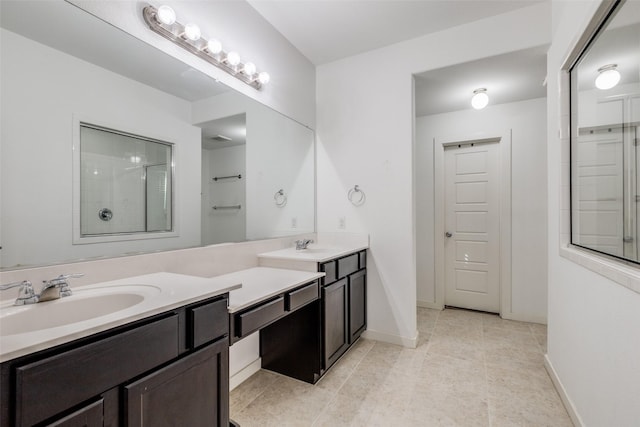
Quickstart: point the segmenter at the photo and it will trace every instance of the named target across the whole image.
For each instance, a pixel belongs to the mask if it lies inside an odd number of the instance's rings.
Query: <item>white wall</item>
[[[272,80],[259,91],[189,53],[149,29],[142,18],[141,10],[148,2],[130,1],[82,0],[72,0],[73,3],[117,27],[181,60],[196,69],[219,80],[226,85],[283,113],[312,128],[315,128],[315,67],[255,10],[245,1],[170,0],[159,2],[150,2],[155,6],[166,4],[173,7],[180,23],[195,22],[200,26],[203,36],[215,38],[221,41],[226,51],[234,50],[240,53],[242,59],[254,62],[260,71],[268,71]]]
[[[561,175],[561,162],[568,162],[568,127],[562,124],[569,118],[567,104],[561,102],[560,94],[568,97],[568,88],[559,86],[560,68],[598,6],[599,1],[553,2],[553,42],[548,54],[548,186],[548,246],[549,262],[548,359],[584,426],[637,426],[640,419],[640,336],[637,329],[640,324],[640,295],[559,255],[559,234],[568,232],[568,221],[559,219],[561,211],[568,219],[568,205],[560,203],[560,192],[567,189],[566,173]]]
[[[1,135],[2,139],[1,179],[3,208],[1,222],[3,233],[2,265],[6,267],[64,261],[102,255],[114,255],[129,252],[158,250],[192,246],[200,244],[200,129],[190,125],[191,104],[187,102],[2,29],[1,73],[2,97]],[[180,237],[91,245],[72,245],[73,121],[74,114],[94,124],[175,143],[176,169],[176,222]]]
[[[238,145],[213,149],[203,149],[202,188],[203,195],[202,214],[202,244],[206,245],[227,242],[237,242],[246,240],[246,170],[245,166],[246,150],[246,145]],[[217,210],[212,209],[213,205],[224,206],[240,205],[241,209]],[[239,179],[212,180],[217,176],[233,176],[239,174],[243,177]]]
[[[338,218],[346,217],[346,231],[369,232],[371,247],[368,262],[368,332],[371,336],[412,346],[416,337],[416,281],[413,149],[412,74],[545,44],[550,40],[549,4],[541,4],[454,28],[320,66],[317,70],[318,226],[318,231],[338,231]],[[347,191],[356,184],[360,185],[367,195],[366,205],[354,208],[347,200]]]
[[[479,111],[471,109],[456,112],[420,117],[416,118],[416,163],[417,293],[418,302],[435,304],[434,257],[434,178],[433,138],[461,137],[470,139],[478,135],[502,135],[508,128],[512,130],[511,168],[512,172],[512,259],[512,297],[511,318],[542,322],[546,320],[547,305],[546,230],[546,98],[491,106]]]
[[[246,239],[253,239],[302,233],[313,232],[315,225],[314,218],[315,214],[314,140],[313,131],[263,105],[243,96],[230,92],[193,103],[193,123],[200,123],[246,112],[247,133],[246,138]],[[287,196],[287,204],[281,208],[275,205],[274,194],[282,188]]]

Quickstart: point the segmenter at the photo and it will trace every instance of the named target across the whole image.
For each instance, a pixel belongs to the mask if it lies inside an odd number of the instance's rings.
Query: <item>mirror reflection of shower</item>
[[[207,245],[226,242],[239,242],[247,239],[246,190],[246,150],[247,116],[245,112],[205,122],[197,125],[202,128],[202,196],[201,237],[203,245]]]
[[[167,232],[172,230],[172,144],[97,126],[82,123],[80,127],[80,229],[83,236],[156,232]]]

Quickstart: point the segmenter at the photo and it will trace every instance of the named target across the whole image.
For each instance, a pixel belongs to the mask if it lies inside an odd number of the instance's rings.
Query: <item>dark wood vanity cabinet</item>
[[[168,426],[182,425],[197,426],[228,426],[228,293],[138,321],[52,348],[5,362],[1,366],[0,427],[47,426],[67,427]]]
[[[323,357],[324,361],[324,370],[328,369],[360,336],[366,328],[366,250],[319,264],[319,270],[326,273],[322,286]]]
[[[349,283],[349,344],[351,344],[357,340],[366,328],[366,270],[361,270],[348,277]]]
[[[227,400],[223,397],[228,391],[228,383],[220,378],[228,378],[228,347],[224,341],[217,341],[178,360],[124,387],[124,425],[128,427],[139,426],[143,427],[180,426],[199,427],[222,426],[228,419],[228,409]],[[225,385],[227,389],[221,389]]]
[[[53,427],[81,427],[104,426],[104,402],[102,398],[97,401],[89,404],[81,408],[69,415],[47,425]]]
[[[343,279],[323,287],[322,291],[323,299],[323,311],[322,309],[324,332],[323,340],[324,356],[324,363],[325,369],[331,366],[349,347],[349,333],[348,329],[349,309],[349,289],[347,279]]]

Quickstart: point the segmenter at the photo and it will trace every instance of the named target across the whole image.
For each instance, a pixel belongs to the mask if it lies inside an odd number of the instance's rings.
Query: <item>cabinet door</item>
[[[324,348],[324,357],[325,369],[327,369],[345,352],[349,345],[348,316],[348,286],[347,279],[342,279],[329,286],[323,287],[323,306],[324,338],[323,342]]]
[[[366,328],[366,270],[361,270],[349,276],[349,320],[350,344],[356,341]]]
[[[170,427],[181,426],[198,427],[229,426],[228,413],[228,341],[223,339],[183,358],[125,387],[125,425],[129,427]]]
[[[102,399],[84,407],[69,415],[59,420],[49,424],[47,424],[47,427],[99,427],[103,426],[103,401]]]

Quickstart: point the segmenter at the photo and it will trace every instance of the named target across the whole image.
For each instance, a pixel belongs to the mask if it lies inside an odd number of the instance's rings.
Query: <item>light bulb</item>
[[[269,83],[270,79],[270,75],[266,72],[260,72],[258,76],[258,80],[261,84],[265,84]]]
[[[200,39],[201,35],[201,31],[197,24],[191,23],[189,23],[185,25],[184,30],[184,34],[186,38],[192,41],[196,41]]]
[[[610,64],[602,67],[598,70],[599,74],[595,81],[595,85],[598,89],[605,90],[610,89],[616,86],[619,82],[621,77],[619,71],[617,71],[617,64]]]
[[[236,66],[240,63],[240,56],[237,52],[233,51],[227,54],[227,60],[228,64],[235,67]]]
[[[156,15],[158,21],[163,24],[168,25],[173,25],[176,20],[176,15],[173,9],[167,5],[163,5],[158,8]]]
[[[244,74],[248,75],[249,76],[253,76],[256,72],[256,66],[255,64],[251,62],[248,62],[244,64],[243,70]]]
[[[222,46],[221,42],[215,39],[212,39],[208,41],[207,46],[208,51],[212,54],[216,55],[222,52]]]
[[[474,94],[471,100],[471,104],[474,109],[483,109],[488,105],[489,99],[485,88],[482,88],[474,90]]]

